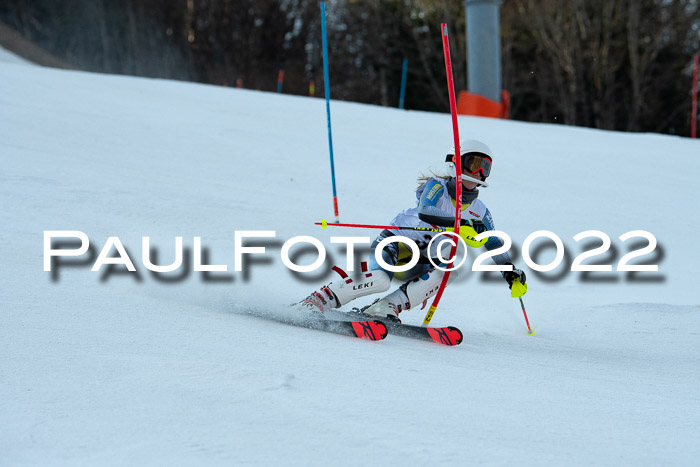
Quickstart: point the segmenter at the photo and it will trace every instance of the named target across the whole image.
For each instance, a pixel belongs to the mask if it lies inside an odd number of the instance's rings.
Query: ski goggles
[[[481,171],[481,175],[485,180],[490,174],[492,162],[487,156],[471,153],[473,154],[468,154],[462,155],[462,163],[461,165],[463,173],[475,174]],[[454,162],[455,160],[454,155],[447,155],[447,162]]]

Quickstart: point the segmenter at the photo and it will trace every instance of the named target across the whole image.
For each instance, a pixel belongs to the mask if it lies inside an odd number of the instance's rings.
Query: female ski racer
[[[399,313],[424,303],[438,291],[444,272],[434,267],[428,258],[437,258],[437,240],[428,250],[429,242],[438,232],[414,230],[383,230],[371,245],[373,249],[384,239],[393,235],[408,237],[416,243],[420,251],[419,262],[410,270],[401,274],[407,281],[392,292],[362,311],[372,317],[398,320]],[[499,237],[490,237],[483,243],[477,243],[473,238],[476,234],[495,229],[491,213],[478,197],[479,193],[477,186],[489,186],[484,182],[490,174],[493,160],[492,152],[487,145],[477,140],[460,141],[461,162],[463,173],[462,210],[460,234],[467,244],[474,247],[483,244],[489,251],[500,247],[504,244]],[[437,226],[453,230],[456,192],[454,148],[446,155],[449,176],[424,177],[418,180],[421,184],[416,191],[417,206],[400,212],[390,223],[395,226],[430,228]],[[338,267],[333,268],[342,278],[322,287],[294,306],[300,310],[323,313],[331,308],[339,308],[362,296],[383,292],[389,289],[394,273],[384,270],[371,254],[369,270],[351,278]],[[381,252],[382,259],[389,265],[399,265],[408,263],[412,257],[410,249],[400,242],[393,242],[386,245]],[[502,275],[512,289],[515,280],[520,282],[517,288],[520,297],[526,292],[526,275],[522,270],[514,268]],[[507,252],[491,257],[497,265],[513,265]],[[458,269],[451,272],[448,284],[457,276]],[[432,260],[436,265],[440,261]]]

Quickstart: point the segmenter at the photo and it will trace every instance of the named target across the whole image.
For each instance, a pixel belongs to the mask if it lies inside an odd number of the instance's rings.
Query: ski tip
[[[458,345],[462,343],[463,339],[463,334],[460,329],[457,328],[452,326],[448,326],[448,328],[453,334],[453,339],[455,343],[452,345]]]
[[[375,321],[379,330],[381,336],[379,340],[382,340],[386,338],[388,334],[388,329],[385,324],[379,321]]]

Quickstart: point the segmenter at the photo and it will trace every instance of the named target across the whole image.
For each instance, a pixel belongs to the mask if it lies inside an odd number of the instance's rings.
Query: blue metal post
[[[339,218],[337,196],[335,176],[332,139],[331,126],[330,103],[330,87],[328,61],[328,57],[326,31],[326,26],[325,1],[320,2],[322,21],[322,42],[323,54],[324,76],[324,86],[326,102],[328,129],[328,135],[330,155],[330,160],[332,181],[333,199],[336,222],[339,222]]]
[[[407,58],[403,58],[402,74],[400,96],[399,108],[404,110],[404,104],[405,92],[407,73],[407,68],[408,62]]]

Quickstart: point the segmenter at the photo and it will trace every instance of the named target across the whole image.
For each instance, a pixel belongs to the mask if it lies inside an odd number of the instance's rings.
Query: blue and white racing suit
[[[404,210],[394,217],[390,224],[396,226],[431,228],[436,226],[441,227],[454,227],[454,216],[456,204],[449,192],[447,180],[440,178],[430,178],[416,190],[417,203],[415,207]],[[405,279],[418,276],[429,270],[431,266],[427,258],[437,258],[436,240],[428,252],[428,246],[432,238],[440,232],[412,230],[383,230],[371,246],[375,247],[382,239],[392,235],[404,236],[414,241],[420,249],[421,260],[411,271],[403,274]],[[483,221],[488,231],[495,229],[491,213],[481,200],[477,198],[470,203],[463,203],[462,208],[462,219]],[[396,243],[390,243],[382,250],[382,257],[386,263],[396,265],[400,259],[403,263],[405,250]],[[503,246],[503,241],[497,237],[490,237],[485,245],[487,250],[492,250]],[[507,252],[506,252],[492,257],[493,261],[500,265],[512,262]],[[382,269],[371,254],[370,265],[371,270]],[[391,277],[393,273],[386,271]]]

